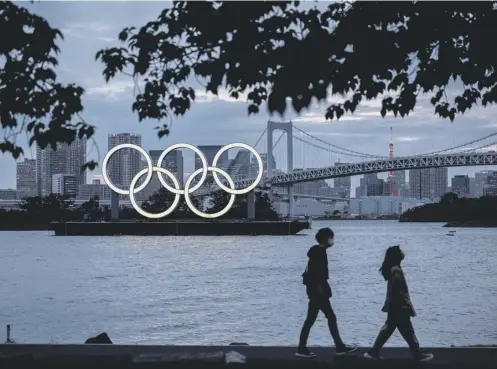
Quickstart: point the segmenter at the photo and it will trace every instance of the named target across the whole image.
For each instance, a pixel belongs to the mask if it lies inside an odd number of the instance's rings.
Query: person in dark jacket
[[[412,325],[411,318],[416,316],[416,312],[411,301],[407,284],[403,271],[400,265],[405,256],[399,245],[395,245],[387,249],[380,271],[387,283],[387,290],[385,302],[383,306],[382,311],[387,313],[387,320],[377,337],[372,349],[365,353],[364,356],[369,359],[381,359],[379,352],[381,348],[387,341],[397,328],[408,344],[414,359],[421,361],[430,361],[434,356],[430,353],[422,353]]]
[[[307,349],[307,342],[310,331],[318,315],[319,311],[323,312],[328,321],[328,326],[336,348],[336,355],[342,355],[354,351],[358,348],[345,345],[340,336],[337,324],[337,320],[331,305],[330,300],[332,293],[330,286],[328,282],[329,277],[328,266],[327,249],[333,246],[334,234],[332,230],[328,228],[323,228],[318,231],[315,237],[318,244],[310,248],[307,254],[309,259],[306,270],[303,275],[303,284],[306,285],[306,290],[309,301],[307,316],[301,331],[298,349],[295,356],[311,358],[316,356]]]

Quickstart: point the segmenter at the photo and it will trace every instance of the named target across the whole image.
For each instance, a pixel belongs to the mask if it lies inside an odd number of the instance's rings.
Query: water
[[[419,339],[423,346],[438,345],[497,344],[497,229],[458,229],[455,237],[445,237],[447,229],[438,224],[403,224],[392,221],[315,221],[307,236],[267,237],[55,237],[49,232],[0,232],[0,325],[12,324],[14,340],[26,343],[82,343],[88,337],[106,330],[116,344],[228,344],[233,341],[265,345],[296,345],[301,325],[305,317],[307,300],[300,276],[305,267],[307,249],[314,241],[312,236],[317,228],[330,225],[336,232],[335,246],[329,251],[330,275],[334,296],[332,300],[344,341],[362,345],[371,345],[386,316],[381,312],[386,286],[377,271],[387,246],[400,242],[406,253],[404,268],[418,316],[413,320]],[[331,345],[324,317],[320,315],[311,333],[309,345]],[[394,346],[405,345],[397,332],[388,344]]]

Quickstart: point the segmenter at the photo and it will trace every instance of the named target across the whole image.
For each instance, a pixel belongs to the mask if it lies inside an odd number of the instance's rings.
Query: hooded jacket
[[[329,277],[328,262],[326,248],[316,245],[310,248],[307,254],[309,259],[304,279],[304,283],[306,286],[306,291],[309,299],[320,298],[324,298],[328,299],[332,296],[332,292],[328,282]]]
[[[407,314],[411,317],[416,317],[416,312],[411,301],[408,287],[402,268],[399,266],[394,266],[391,270],[391,274],[387,284],[387,292],[385,302],[382,311],[391,314]]]

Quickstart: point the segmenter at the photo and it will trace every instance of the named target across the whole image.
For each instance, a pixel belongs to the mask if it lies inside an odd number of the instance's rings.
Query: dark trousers
[[[339,333],[336,316],[333,310],[329,299],[311,299],[309,300],[307,316],[302,328],[300,336],[299,345],[300,349],[306,347],[309,334],[312,327],[315,322],[317,317],[320,310],[322,311],[327,319],[330,332],[335,344],[335,347],[343,347],[344,345]]]
[[[378,352],[391,336],[396,329],[398,329],[404,339],[408,344],[414,357],[419,356],[420,352],[420,348],[419,343],[415,334],[411,319],[409,315],[404,313],[395,314],[389,313],[388,317],[386,322],[380,331],[373,346],[373,351]]]

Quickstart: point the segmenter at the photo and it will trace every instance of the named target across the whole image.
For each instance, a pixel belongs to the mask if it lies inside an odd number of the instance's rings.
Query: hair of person
[[[320,244],[325,244],[328,240],[328,238],[332,237],[333,239],[334,235],[333,231],[329,228],[322,228],[320,229],[319,229],[315,236],[316,241]]]
[[[402,260],[401,253],[400,245],[396,245],[388,248],[386,251],[383,263],[379,270],[385,280],[389,279],[391,275],[391,270],[393,266],[399,265]]]

